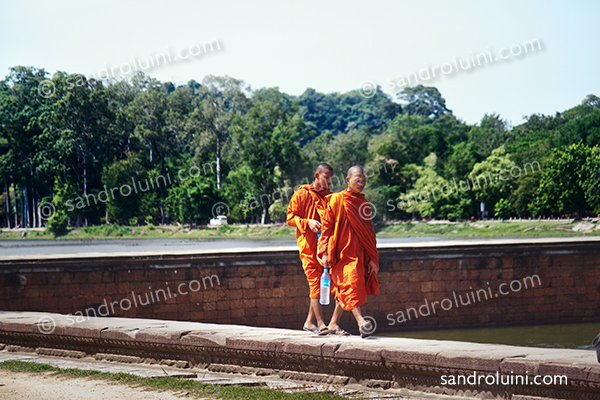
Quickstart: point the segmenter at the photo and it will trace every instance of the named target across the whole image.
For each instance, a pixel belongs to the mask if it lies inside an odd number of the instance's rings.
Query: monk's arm
[[[368,267],[368,272],[369,274],[373,272],[377,274],[379,270],[379,266],[377,261],[377,263],[372,260],[369,260]]]
[[[379,255],[377,251],[375,254],[376,258],[374,259],[370,259],[368,265],[368,271],[369,273],[373,272],[378,273],[379,269]],[[375,235],[374,227],[372,227],[372,232],[371,234],[375,237],[376,233]]]
[[[301,218],[299,215],[300,209],[300,205],[301,197],[295,192],[290,201],[288,208],[286,223],[292,227],[296,227],[303,235],[306,231],[308,226],[308,218]]]
[[[332,211],[330,203],[328,205],[322,217],[321,236],[319,241],[318,254],[318,258],[321,259],[323,255],[327,253],[328,247],[329,242],[334,233],[335,222],[335,218]]]

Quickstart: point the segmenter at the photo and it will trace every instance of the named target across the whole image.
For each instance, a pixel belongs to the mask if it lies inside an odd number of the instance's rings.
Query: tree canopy
[[[139,73],[126,80],[99,80],[59,71],[50,77],[44,69],[16,66],[0,83],[0,219],[4,227],[49,225],[58,232],[72,226],[111,223],[115,224],[174,223],[201,225],[218,214],[227,213],[230,222],[260,222],[281,221],[294,188],[312,181],[315,165],[326,161],[334,167],[333,191],[344,188],[346,168],[357,163],[365,167],[369,178],[365,194],[377,206],[377,219],[438,218],[463,219],[480,215],[479,205],[482,200],[490,214],[503,218],[594,214],[600,212],[600,100],[590,93],[580,104],[555,115],[530,114],[524,123],[514,127],[493,111],[484,115],[478,124],[466,124],[452,113],[438,89],[420,85],[405,88],[398,96],[399,103],[378,89],[366,97],[359,90],[325,94],[309,88],[300,96],[291,96],[275,88],[252,89],[244,82],[231,77],[210,76],[182,85],[162,82]]]

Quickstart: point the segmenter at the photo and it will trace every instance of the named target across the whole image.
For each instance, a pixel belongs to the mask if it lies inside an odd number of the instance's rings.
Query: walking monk
[[[300,253],[300,257],[310,289],[310,305],[308,315],[303,328],[304,330],[322,335],[328,334],[329,330],[323,320],[320,302],[320,277],[324,270],[317,256],[318,244],[318,235],[321,231],[321,224],[322,216],[327,208],[325,196],[331,194],[330,187],[333,170],[329,164],[323,163],[318,165],[315,174],[315,180],[313,184],[300,186],[292,197],[289,203],[286,222],[290,226],[297,228],[296,235]]]
[[[349,334],[339,327],[338,322],[344,310],[351,311],[356,319],[362,337],[368,337],[372,332],[374,326],[363,318],[361,308],[370,294],[378,294],[379,288],[377,277],[379,266],[379,257],[376,245],[376,237],[372,221],[372,212],[370,204],[362,194],[366,181],[364,170],[361,166],[353,166],[348,171],[347,178],[348,188],[339,193],[328,196],[329,206],[322,220],[322,233],[319,244],[319,254],[325,267],[331,268],[331,287],[336,300],[336,306],[330,323],[328,327],[333,334]]]

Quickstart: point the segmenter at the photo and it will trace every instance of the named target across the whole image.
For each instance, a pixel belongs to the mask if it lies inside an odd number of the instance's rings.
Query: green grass
[[[25,239],[35,240],[46,239],[72,240],[87,239],[129,239],[152,238],[199,239],[254,239],[279,238],[295,238],[295,229],[284,224],[276,224],[263,226],[242,224],[240,225],[223,225],[217,228],[196,228],[192,229],[188,226],[167,225],[163,226],[148,225],[144,226],[127,226],[109,225],[93,226],[77,228],[70,228],[67,234],[57,238],[52,234],[46,231],[28,230]],[[0,233],[0,240],[21,240],[23,231],[9,231],[5,230]]]
[[[257,225],[235,224],[237,225],[223,225],[217,228],[197,228],[191,229],[187,226],[170,225],[164,226],[128,226],[106,225],[77,228],[71,228],[67,234],[58,238],[45,231],[35,231],[29,230],[25,239],[57,239],[61,240],[96,239],[130,239],[153,238],[202,239],[242,239],[295,238],[295,229],[284,224],[275,224],[263,226]],[[411,237],[444,236],[450,238],[461,238],[522,237],[564,237],[600,235],[600,230],[588,233],[568,231],[557,229],[570,229],[579,222],[532,220],[534,221],[478,221],[474,224],[465,222],[440,224],[429,224],[425,222],[414,222],[377,224],[376,230],[379,237]],[[1,231],[0,240],[22,240],[22,231]]]
[[[211,385],[185,379],[171,377],[145,378],[123,373],[110,373],[95,371],[75,369],[62,369],[46,364],[18,361],[5,361],[0,363],[0,369],[5,369],[14,372],[28,372],[32,373],[51,372],[53,376],[60,376],[70,378],[85,378],[105,380],[156,391],[163,391],[168,390],[182,392],[195,398],[209,397],[219,399],[231,399],[308,400],[312,399],[323,400],[341,400],[346,398],[338,395],[327,393],[286,393],[271,389],[259,387],[248,387],[237,385],[222,386],[218,385]]]
[[[504,238],[519,237],[567,237],[596,236],[600,235],[600,230],[595,230],[589,233],[575,232],[571,230],[578,222],[555,221],[536,221],[479,221],[472,223],[461,222],[454,224],[429,224],[425,222],[413,222],[382,225],[377,228],[379,237],[390,237],[441,236],[451,238]],[[567,231],[561,229],[569,229]]]

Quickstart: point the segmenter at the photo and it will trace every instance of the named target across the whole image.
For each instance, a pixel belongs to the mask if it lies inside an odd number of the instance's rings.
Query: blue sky
[[[578,105],[587,94],[600,95],[600,44],[597,37],[597,17],[600,13],[600,1],[373,1],[310,1],[297,2],[267,1],[248,2],[244,1],[211,2],[203,1],[18,1],[0,0],[0,76],[6,76],[10,67],[21,65],[44,68],[50,73],[61,71],[87,74],[140,59],[169,51],[174,55],[182,48],[185,55],[192,45],[218,39],[221,49],[184,60],[175,60],[148,71],[149,75],[163,81],[186,82],[191,79],[201,81],[207,74],[226,75],[243,80],[253,88],[278,86],[284,92],[299,96],[307,87],[326,93],[357,89],[367,82],[379,84],[390,96],[402,88],[395,84],[402,77],[445,63],[454,64],[454,58],[465,61],[482,52],[496,58],[500,49],[506,56],[525,42],[538,39],[541,49],[463,70],[453,71],[418,83],[437,87],[456,116],[469,123],[479,122],[485,113],[496,112],[514,125],[522,123],[522,116],[534,113],[552,114]]]

